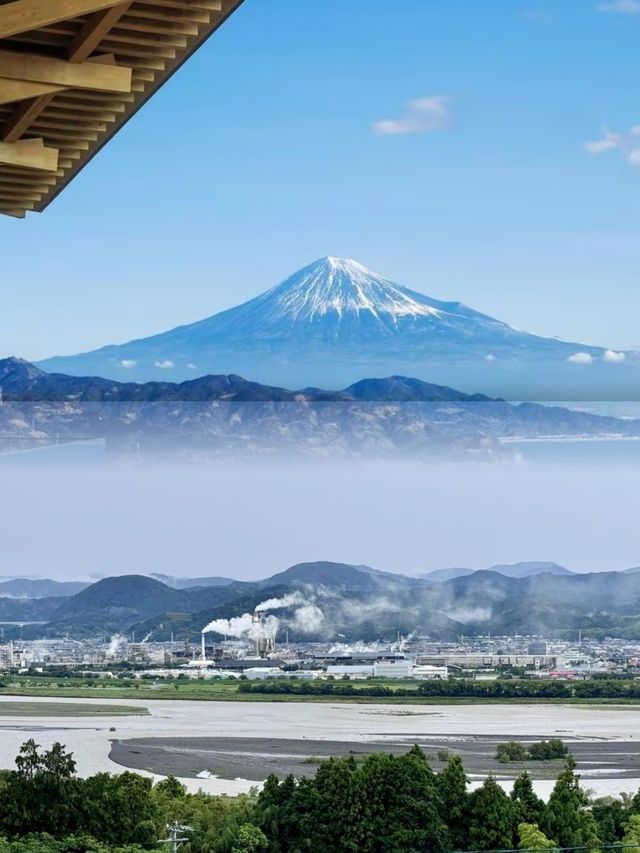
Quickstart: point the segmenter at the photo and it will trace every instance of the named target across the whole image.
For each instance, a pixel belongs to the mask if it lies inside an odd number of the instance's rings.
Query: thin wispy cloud
[[[605,128],[600,139],[587,142],[584,147],[587,152],[593,156],[598,156],[608,152],[617,151],[631,167],[640,168],[640,126],[635,126],[625,133],[618,133],[612,132]]]
[[[628,15],[636,15],[640,16],[640,0],[610,0],[610,2],[606,2],[601,4],[597,7],[598,11],[608,13]]]
[[[406,106],[404,114],[398,118],[378,121],[373,124],[372,129],[377,135],[399,135],[429,133],[445,130],[450,124],[451,120],[450,98],[446,96],[429,96],[410,101]]]

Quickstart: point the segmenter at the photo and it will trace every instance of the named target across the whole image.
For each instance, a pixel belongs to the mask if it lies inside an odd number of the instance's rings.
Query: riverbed
[[[380,705],[372,704],[198,702],[178,700],[127,700],[127,704],[150,710],[147,716],[69,716],[61,706],[60,715],[35,716],[25,713],[0,718],[0,767],[11,768],[21,743],[32,737],[45,748],[58,740],[74,753],[79,773],[84,776],[102,771],[123,772],[128,764],[144,774],[159,779],[166,773],[178,773],[188,789],[231,794],[246,792],[261,781],[254,767],[264,760],[266,740],[272,755],[293,756],[294,765],[314,767],[308,758],[359,751],[374,751],[382,746],[396,752],[419,742],[431,757],[436,770],[440,765],[436,756],[439,750],[459,751],[468,763],[470,776],[477,783],[489,772],[488,755],[499,741],[561,737],[576,753],[586,786],[600,795],[634,792],[640,788],[640,706],[534,705]],[[528,765],[540,795],[548,795],[553,784],[549,768],[532,761]],[[522,767],[499,768],[506,788],[512,773]],[[74,705],[109,704],[109,700],[73,700]],[[23,697],[4,697],[0,704],[25,701]],[[143,756],[133,740],[145,745],[147,754]],[[195,760],[185,760],[194,750],[202,754]],[[47,699],[64,707],[67,699]],[[170,758],[162,764],[163,750]],[[278,758],[271,766],[278,772]],[[114,712],[120,703],[113,701]],[[149,764],[149,752],[155,753]]]

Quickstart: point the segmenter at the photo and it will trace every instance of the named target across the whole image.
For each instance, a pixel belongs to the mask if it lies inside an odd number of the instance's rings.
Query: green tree
[[[387,754],[371,755],[365,761],[355,779],[364,818],[356,837],[366,832],[367,837],[361,851],[366,850],[376,853],[410,853],[414,851],[442,851],[448,846],[447,827],[441,815],[441,807],[436,777],[429,765],[424,752],[415,745],[406,755],[396,756]]]
[[[509,742],[498,744],[496,752],[496,758],[501,763],[508,763],[514,761],[522,762],[526,760],[528,756],[527,749],[520,743],[516,741],[509,741]]]
[[[144,845],[156,842],[160,822],[157,801],[152,794],[152,780],[127,771],[115,776],[105,773],[97,774],[83,781],[82,792],[81,825],[86,832],[99,840],[112,845],[137,844]]]
[[[626,830],[623,839],[623,844],[632,846],[626,846],[625,853],[640,853],[640,814],[633,814],[629,819],[626,825]]]
[[[264,851],[268,849],[268,840],[262,831],[257,827],[252,824],[248,823],[240,826],[237,831],[235,840],[231,849],[230,853],[259,853],[259,851]]]
[[[175,799],[183,797],[186,795],[186,787],[174,776],[170,775],[156,784],[153,789],[155,793],[168,798]]]
[[[551,760],[560,758],[564,758],[569,754],[569,750],[566,744],[561,739],[553,738],[549,740],[531,744],[528,751],[530,758],[534,760]]]
[[[513,841],[513,804],[510,798],[493,777],[489,776],[482,785],[470,794],[469,823],[469,844],[471,849],[478,850],[490,850],[511,848]]]
[[[631,801],[628,795],[623,794],[621,800],[610,796],[599,798],[591,802],[591,812],[597,824],[599,838],[603,845],[611,845],[622,840],[625,833],[625,826],[629,818],[631,807]]]
[[[518,841],[518,847],[522,850],[552,850],[556,849],[554,842],[549,839],[541,832],[536,824],[523,822],[519,824],[517,829]]]
[[[5,773],[0,791],[0,829],[11,838],[32,833],[52,832],[59,838],[74,831],[76,827],[76,809],[79,783],[75,776],[75,763],[71,754],[66,752],[61,744],[55,743],[50,750],[42,752],[34,740],[30,739],[23,744],[16,759],[17,771]]]
[[[576,761],[570,756],[555,785],[546,807],[543,825],[545,833],[556,841],[559,847],[588,847],[594,850],[598,845],[597,826],[593,815],[585,810],[588,805],[588,798],[579,783],[579,778],[575,772]]]
[[[467,790],[468,780],[464,770],[462,761],[459,755],[453,755],[448,758],[447,766],[437,775],[437,784],[440,801],[442,816],[448,827],[449,833],[449,844],[452,850],[463,850],[468,848],[468,819],[469,797]]]
[[[510,796],[513,803],[513,814],[514,824],[517,830],[520,824],[532,824],[539,825],[544,818],[545,803],[535,793],[530,775],[525,771],[515,781]]]

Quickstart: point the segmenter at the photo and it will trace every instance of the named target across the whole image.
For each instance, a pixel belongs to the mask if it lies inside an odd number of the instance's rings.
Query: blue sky
[[[327,254],[354,257],[379,272],[437,298],[457,299],[527,330],[619,348],[639,346],[640,200],[640,138],[632,130],[640,121],[640,2],[633,0],[357,0],[246,0],[240,10],[89,166],[45,213],[19,221],[0,219],[1,287],[0,352],[34,359],[120,342],[204,317],[253,296],[315,258]]]

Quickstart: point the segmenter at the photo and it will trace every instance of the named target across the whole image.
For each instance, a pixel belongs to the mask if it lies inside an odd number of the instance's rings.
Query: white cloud
[[[124,359],[119,362],[119,366],[123,368],[128,369],[134,368],[137,364],[138,363],[134,360],[128,359]]]
[[[175,363],[169,359],[161,361],[156,361],[153,366],[160,369],[170,369],[175,367]]]
[[[197,365],[193,363],[189,362],[191,363],[187,363],[186,367],[190,370],[197,370]]]
[[[619,352],[611,350],[606,350],[602,357],[604,362],[613,363],[618,363],[622,362],[626,360],[626,356],[624,352]]]
[[[489,353],[484,356],[485,361],[490,362],[494,362],[496,359],[496,357],[492,354]]]
[[[605,129],[603,132],[603,137],[598,140],[585,143],[585,149],[590,153],[595,155],[619,148],[623,140],[623,138],[618,134],[614,134]]]
[[[569,356],[567,360],[572,363],[584,365],[591,364],[593,360],[593,358],[589,353],[585,352],[577,352]]]
[[[396,135],[422,133],[429,133],[444,130],[449,126],[451,118],[450,105],[450,98],[446,96],[429,96],[410,101],[407,105],[403,116],[399,118],[377,121],[372,126],[374,133],[381,135]]]
[[[640,0],[611,0],[598,6],[598,11],[612,13],[631,15],[640,15]]]
[[[614,133],[605,128],[600,139],[585,143],[585,150],[592,155],[595,156],[611,151],[619,151],[628,164],[635,168],[640,168],[640,126],[635,126],[625,133]]]

